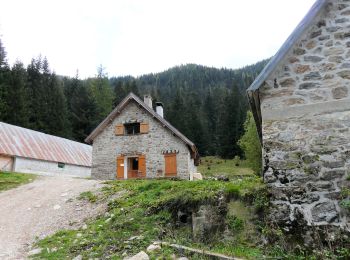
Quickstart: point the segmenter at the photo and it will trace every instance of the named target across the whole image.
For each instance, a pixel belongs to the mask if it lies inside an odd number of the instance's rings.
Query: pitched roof
[[[265,81],[270,77],[277,67],[284,59],[290,51],[300,38],[313,23],[316,17],[318,16],[329,1],[330,0],[317,0],[311,8],[307,14],[287,39],[282,46],[278,51],[271,59],[255,80],[247,90],[247,95],[256,124],[261,143],[262,141],[262,131],[261,127],[262,121],[261,115],[260,104],[259,88],[264,85]]]
[[[88,145],[51,135],[1,122],[0,123],[0,154],[29,158],[48,161],[91,167],[92,147]]]
[[[189,146],[193,154],[193,158],[198,158],[198,151],[194,143],[192,142],[178,130],[173,126],[169,122],[159,115],[151,108],[142,101],[139,97],[132,93],[129,93],[109,115],[101,122],[84,141],[91,144],[95,137],[99,135],[105,128],[107,125],[113,121],[115,117],[117,117],[130,101],[134,100],[138,104],[149,113],[156,119],[165,127],[169,129],[173,134],[179,138],[186,144]]]
[[[272,57],[270,61],[251,85],[247,91],[254,91],[258,89],[263,85],[265,81],[273,72],[279,64],[285,57],[298,40],[309,27],[313,23],[314,19],[320,12],[329,0],[317,0],[311,8],[310,10],[304,18],[295,29],[275,55]]]

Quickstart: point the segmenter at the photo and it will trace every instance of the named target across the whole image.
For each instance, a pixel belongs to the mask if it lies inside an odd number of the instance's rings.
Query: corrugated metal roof
[[[30,158],[41,160],[66,163],[69,164],[85,166],[91,167],[92,147],[88,145],[51,135],[28,129],[0,122],[0,154]]]

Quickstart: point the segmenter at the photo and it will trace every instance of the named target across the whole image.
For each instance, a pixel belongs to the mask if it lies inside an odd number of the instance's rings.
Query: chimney
[[[153,109],[152,103],[152,99],[151,95],[144,95],[144,103],[152,109]]]
[[[163,119],[163,104],[160,102],[156,102],[156,113],[162,117]]]

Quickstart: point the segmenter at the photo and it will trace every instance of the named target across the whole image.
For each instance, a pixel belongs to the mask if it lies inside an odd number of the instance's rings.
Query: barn
[[[84,177],[90,177],[91,173],[91,156],[92,150],[91,146],[77,142],[24,128],[0,122],[0,171],[11,171],[25,173],[31,173],[43,175],[60,175]]]

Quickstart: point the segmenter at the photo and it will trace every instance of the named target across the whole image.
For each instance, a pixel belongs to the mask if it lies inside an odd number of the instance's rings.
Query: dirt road
[[[69,229],[78,227],[82,225],[85,219],[101,213],[104,209],[103,205],[92,204],[75,198],[82,192],[90,190],[93,191],[103,186],[100,181],[65,177],[46,177],[40,176],[33,182],[8,191],[0,192],[0,259],[25,259],[32,243],[38,238],[39,239],[51,234],[60,229]]]

